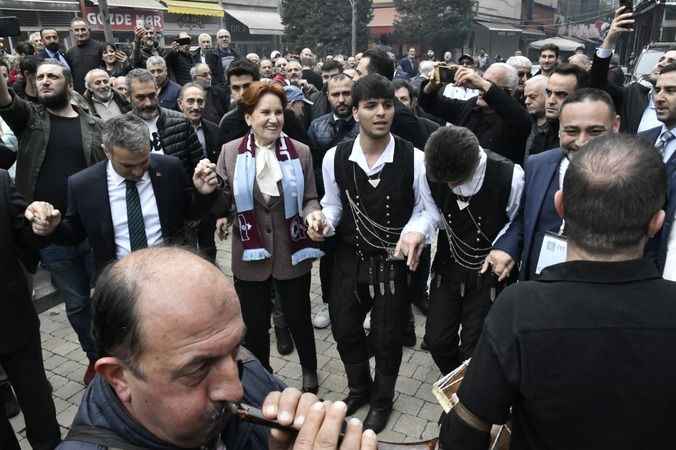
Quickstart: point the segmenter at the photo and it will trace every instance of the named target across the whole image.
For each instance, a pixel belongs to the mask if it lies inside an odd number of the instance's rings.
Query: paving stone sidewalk
[[[396,386],[394,409],[386,429],[378,435],[380,439],[397,442],[411,442],[438,436],[438,420],[441,410],[431,391],[431,384],[441,376],[429,353],[419,349],[424,330],[424,317],[415,309],[417,343],[415,348],[405,348],[399,376]],[[58,418],[64,437],[75,415],[84,390],[82,379],[88,360],[80,348],[75,334],[67,320],[64,305],[60,304],[40,314],[44,362],[48,377],[54,388],[54,399]],[[320,386],[319,397],[330,400],[342,399],[347,393],[347,381],[331,331],[327,329],[315,330]],[[284,357],[277,352],[274,333],[272,333],[271,363],[276,375],[288,385],[301,388],[301,370],[296,351]],[[312,274],[311,297],[313,314],[322,307],[321,293],[317,263]],[[230,242],[226,241],[219,245],[218,262],[226,274],[230,277]],[[20,440],[21,448],[31,449],[25,437],[24,417],[20,415],[10,421]],[[365,406],[355,415],[363,419],[369,409]],[[45,289],[45,285],[37,285],[35,289]],[[43,283],[47,283],[43,276]]]

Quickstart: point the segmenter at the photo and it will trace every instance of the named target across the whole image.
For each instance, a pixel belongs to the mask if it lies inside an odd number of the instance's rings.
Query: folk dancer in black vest
[[[338,240],[329,307],[333,335],[347,374],[349,394],[346,400],[348,416],[370,401],[370,408],[363,427],[379,432],[385,428],[392,409],[395,384],[402,357],[402,331],[406,322],[408,304],[406,284],[408,269],[415,270],[426,239],[424,233],[409,231],[407,227],[423,230],[431,229],[439,218],[430,197],[426,206],[420,191],[427,186],[425,179],[424,154],[410,143],[392,135],[390,129],[394,115],[394,90],[390,80],[373,73],[361,79],[352,87],[353,115],[361,128],[357,138],[340,144],[327,152],[323,160],[323,174],[325,193],[321,203],[323,209],[308,218],[309,236],[316,241],[335,232]],[[371,309],[371,339],[376,362],[375,381],[371,380],[366,339],[362,324]]]
[[[500,286],[491,270],[481,269],[495,239],[502,234],[517,213],[524,184],[524,172],[520,166],[489,150],[481,148],[475,135],[466,127],[446,126],[433,133],[425,147],[425,166],[431,194],[440,213],[437,250],[432,267],[430,309],[427,318],[425,340],[428,344],[434,360],[442,373],[449,373],[472,354],[482,330],[484,321]]]

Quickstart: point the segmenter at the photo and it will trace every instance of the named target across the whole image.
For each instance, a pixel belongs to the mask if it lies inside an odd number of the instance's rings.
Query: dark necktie
[[[125,180],[126,186],[126,200],[128,224],[129,231],[130,247],[132,252],[136,250],[145,248],[148,246],[143,215],[141,207],[140,199],[135,181],[131,180]]]

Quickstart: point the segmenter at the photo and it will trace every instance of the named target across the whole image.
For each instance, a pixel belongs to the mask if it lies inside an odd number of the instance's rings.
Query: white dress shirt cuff
[[[613,51],[609,49],[603,48],[597,48],[596,55],[597,57],[602,59],[606,59],[610,58],[613,53]]]

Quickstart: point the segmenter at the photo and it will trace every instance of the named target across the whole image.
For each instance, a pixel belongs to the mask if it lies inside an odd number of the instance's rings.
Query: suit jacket
[[[404,72],[405,72],[411,77],[415,76],[417,73],[417,64],[413,61],[412,61],[406,56],[399,61],[399,65]]]
[[[116,249],[114,229],[108,193],[107,172],[108,161],[102,161],[68,178],[68,211],[56,231],[54,238],[59,243],[79,243],[87,237],[94,253],[97,274],[110,262],[116,259]],[[187,176],[180,160],[174,157],[158,154],[150,154],[149,173],[159,213],[163,239],[167,242],[179,240],[182,236],[185,221],[199,218],[207,213],[219,195],[219,190],[208,196],[202,195],[195,191],[191,180]]]
[[[4,170],[0,170],[0,356],[5,355],[26,345],[30,338],[39,338],[39,321],[31,300],[31,295],[25,274],[21,266],[20,262],[33,272],[37,261],[37,253],[29,222],[24,219],[24,212],[27,205],[23,198],[17,191],[8,173]]]
[[[655,260],[660,272],[664,270],[666,259],[669,238],[674,224],[674,218],[676,214],[676,152],[666,165],[667,173],[667,201],[664,208],[666,216],[663,226],[659,233],[646,244],[646,256]],[[662,127],[661,126],[644,131],[637,136],[649,145],[654,146],[661,133]]]
[[[220,154],[221,150],[220,142],[220,131],[217,124],[209,121],[203,118],[202,122],[202,126],[204,131],[206,147],[206,153],[208,158],[211,162],[216,163]]]
[[[282,181],[277,184],[281,196],[271,198],[269,203],[265,200],[256,183],[254,183],[254,207],[259,233],[264,247],[271,253],[272,257],[261,261],[244,262],[242,259],[243,251],[237,220],[233,222],[232,239],[232,271],[234,276],[244,281],[264,281],[271,277],[281,280],[293,279],[305,275],[311,270],[312,262],[307,260],[293,266],[291,262],[290,242],[285,220]],[[292,139],[302,166],[304,177],[304,195],[303,210],[298,213],[304,218],[313,211],[320,209],[316,187],[311,154],[308,146]],[[242,138],[224,144],[217,165],[217,173],[225,180],[228,185],[232,186],[238,149]],[[232,188],[226,191],[226,201],[228,208],[235,209]]]
[[[549,150],[529,157],[526,165],[525,176],[525,183],[518,213],[505,233],[495,243],[494,248],[508,253],[513,259],[521,268],[519,279],[526,279],[529,260],[538,221],[543,208],[554,208],[554,205],[544,205],[544,200],[552,178],[558,175],[559,167],[564,155],[560,148]]]

